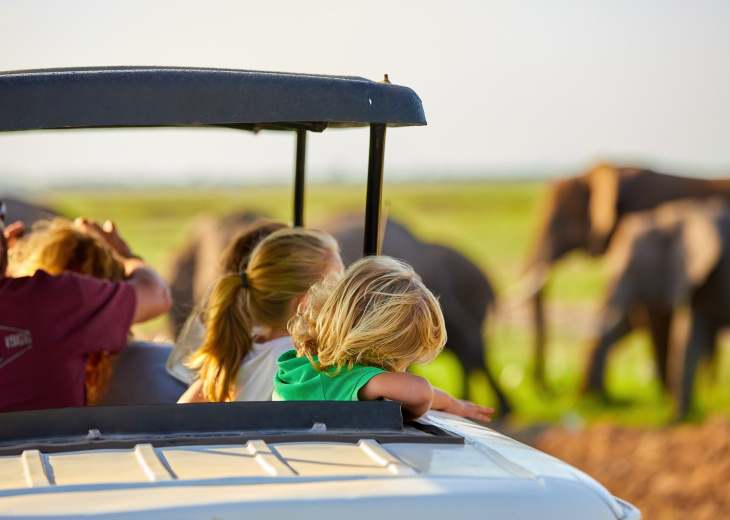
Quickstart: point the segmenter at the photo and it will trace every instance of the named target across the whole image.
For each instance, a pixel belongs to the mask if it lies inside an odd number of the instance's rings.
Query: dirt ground
[[[533,446],[582,470],[600,482],[613,494],[632,503],[641,510],[644,520],[711,520],[730,519],[730,420],[713,416],[700,424],[684,424],[651,429],[645,428],[628,428],[605,424],[591,426],[579,431],[570,431],[560,428],[550,428],[527,442]]]

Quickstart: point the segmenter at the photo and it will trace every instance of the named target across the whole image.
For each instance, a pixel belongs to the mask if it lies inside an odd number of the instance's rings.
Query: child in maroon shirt
[[[4,228],[4,221],[0,219],[0,326],[0,412],[57,407],[81,406],[85,404],[84,384],[86,360],[89,353],[104,350],[115,353],[126,345],[127,333],[131,324],[148,320],[167,311],[170,306],[170,294],[166,284],[155,271],[134,255],[118,234],[113,223],[108,221],[102,226],[80,219],[76,222],[81,228],[98,236],[121,256],[128,281],[111,283],[72,273],[53,276],[40,270],[32,277],[6,278],[8,243],[15,241],[17,228]]]

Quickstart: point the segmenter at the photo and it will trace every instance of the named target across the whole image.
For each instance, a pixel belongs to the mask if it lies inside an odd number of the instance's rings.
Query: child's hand
[[[494,409],[477,405],[467,400],[463,400],[453,399],[452,402],[444,411],[462,417],[468,417],[490,423],[491,419],[488,415],[494,413]]]
[[[23,234],[25,229],[24,224],[20,221],[18,221],[7,225],[4,229],[4,235],[6,239],[8,249],[12,249]]]
[[[87,233],[93,234],[102,240],[117,253],[124,258],[130,258],[134,256],[128,244],[122,239],[117,230],[116,226],[113,222],[108,220],[101,226],[94,221],[88,220],[82,217],[75,219],[75,224],[82,230]]]
[[[440,389],[434,388],[434,396],[431,409],[447,412],[462,417],[467,417],[487,422],[492,421],[487,415],[494,413],[494,409],[480,406],[473,403],[467,400],[462,400],[456,399]]]

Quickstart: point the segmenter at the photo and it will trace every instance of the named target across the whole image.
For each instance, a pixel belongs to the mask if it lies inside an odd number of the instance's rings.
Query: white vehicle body
[[[176,519],[231,518],[264,519],[285,518],[310,519],[342,516],[350,520],[407,517],[442,520],[452,518],[637,520],[641,515],[635,507],[613,496],[596,481],[571,466],[476,423],[446,414],[431,412],[422,421],[463,438],[463,444],[439,444],[400,442],[377,442],[364,433],[357,443],[311,441],[275,442],[252,439],[241,443],[156,447],[144,442],[129,449],[109,449],[46,453],[30,448],[17,455],[0,457],[0,518],[95,518]],[[323,432],[327,427],[320,423],[313,426]]]

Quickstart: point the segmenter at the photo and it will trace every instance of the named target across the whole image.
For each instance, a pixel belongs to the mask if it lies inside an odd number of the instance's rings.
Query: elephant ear
[[[588,182],[590,190],[589,211],[589,217],[590,227],[588,241],[588,250],[591,255],[598,255],[604,253],[607,246],[608,238],[616,223],[617,217],[617,207],[619,187],[619,172],[613,167],[606,165],[600,165],[588,174]]]
[[[714,221],[706,214],[693,214],[687,218],[681,227],[680,236],[680,242],[683,252],[683,265],[685,282],[684,287],[679,287],[675,299],[675,303],[684,303],[690,291],[698,287],[705,282],[718,263],[722,253],[722,244],[720,236]]]

